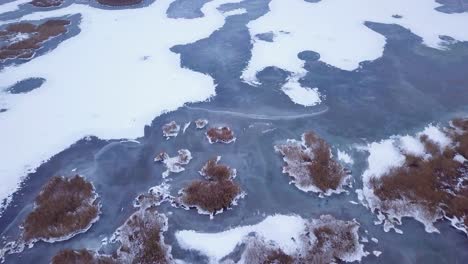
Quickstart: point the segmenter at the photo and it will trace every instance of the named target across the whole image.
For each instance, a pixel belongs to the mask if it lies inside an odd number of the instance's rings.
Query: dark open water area
[[[180,249],[174,236],[175,231],[190,229],[202,232],[220,232],[232,227],[258,223],[268,215],[279,214],[295,214],[308,218],[329,214],[344,220],[356,219],[361,225],[360,233],[367,238],[376,237],[380,243],[367,243],[364,248],[370,252],[377,250],[384,252],[377,258],[371,254],[363,259],[362,263],[410,264],[415,263],[468,263],[468,236],[450,227],[446,220],[435,225],[442,233],[427,234],[423,225],[411,219],[405,219],[401,228],[405,234],[385,233],[380,225],[373,225],[376,218],[366,207],[349,203],[358,200],[354,190],[362,187],[361,176],[367,165],[367,153],[357,150],[354,146],[382,140],[396,134],[412,134],[422,130],[428,123],[445,124],[454,117],[468,116],[468,43],[447,41],[445,50],[438,50],[422,45],[422,39],[401,26],[367,22],[366,26],[387,38],[384,55],[375,61],[363,62],[359,69],[351,72],[338,69],[317,60],[317,56],[303,56],[308,73],[300,82],[309,87],[317,87],[325,98],[321,104],[310,108],[296,105],[280,90],[289,73],[273,67],[268,68],[258,74],[261,85],[253,87],[243,82],[240,77],[251,56],[251,39],[246,24],[268,11],[268,1],[248,0],[237,4],[223,5],[224,10],[246,8],[247,14],[228,17],[224,26],[209,37],[192,44],[172,47],[172,51],[181,55],[181,65],[186,68],[212,76],[217,84],[216,96],[207,102],[189,103],[175,111],[156,117],[151,124],[143,128],[145,136],[135,139],[140,143],[119,139],[106,141],[91,137],[81,140],[43,164],[24,181],[22,189],[14,194],[13,201],[0,219],[0,236],[8,240],[18,235],[18,227],[32,208],[34,199],[43,184],[52,176],[82,174],[94,184],[103,206],[100,219],[88,232],[78,235],[67,241],[50,244],[41,242],[20,254],[8,255],[4,263],[49,263],[53,255],[63,248],[80,248],[99,249],[104,238],[108,238],[136,210],[133,206],[134,198],[162,182],[163,165],[154,163],[153,158],[163,150],[174,156],[179,149],[189,149],[194,157],[182,173],[169,175],[172,194],[176,195],[178,190],[194,179],[199,179],[198,171],[208,159],[221,155],[223,163],[237,169],[237,180],[248,195],[235,207],[211,219],[192,210],[177,209],[164,202],[158,210],[169,218],[169,229],[165,236],[165,242],[171,245],[174,258],[193,263],[206,263],[207,259],[195,253]],[[335,154],[337,149],[344,150],[352,156],[355,164],[347,167],[352,170],[353,186],[348,193],[321,198],[311,193],[304,193],[288,183],[290,179],[281,172],[283,162],[272,146],[287,139],[298,139],[302,133],[312,129],[331,145]],[[205,117],[211,126],[230,126],[238,137],[234,144],[209,144],[204,135],[205,130],[197,130],[192,121]],[[177,1],[168,12],[169,17],[197,17],[201,15],[199,9],[205,1]],[[170,140],[163,139],[161,126],[173,120],[181,125],[192,122],[185,132]]]

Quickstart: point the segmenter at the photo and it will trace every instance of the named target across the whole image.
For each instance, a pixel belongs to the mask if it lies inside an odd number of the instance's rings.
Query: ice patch
[[[0,200],[4,200],[17,189],[24,176],[45,161],[86,135],[94,135],[101,138],[134,138],[142,136],[144,126],[161,113],[177,109],[186,102],[203,101],[215,94],[215,85],[211,77],[180,67],[180,55],[171,52],[170,48],[175,45],[188,44],[204,38],[223,26],[226,17],[216,8],[225,3],[239,2],[241,0],[216,0],[203,5],[204,17],[189,20],[167,18],[166,12],[171,0],[158,0],[144,8],[108,11],[76,3],[61,9],[38,12],[25,16],[20,20],[35,20],[81,13],[82,18],[78,35],[62,42],[57,48],[24,64],[9,67],[0,72],[0,87],[9,87],[18,81],[35,76],[47,79],[42,87],[27,94],[15,95],[0,92],[0,101],[6,104],[3,108],[10,109],[0,115],[0,129],[2,133],[0,140],[1,179]],[[0,6],[0,11],[7,11],[18,5],[18,1]],[[148,56],[148,60],[141,60],[143,56]]]

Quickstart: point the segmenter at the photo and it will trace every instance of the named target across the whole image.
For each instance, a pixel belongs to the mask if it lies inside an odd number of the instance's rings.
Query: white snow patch
[[[354,162],[350,155],[344,151],[342,151],[338,149],[337,152],[337,156],[338,160],[339,160],[345,163],[350,164],[354,164]]]
[[[188,128],[191,124],[191,122],[187,122],[189,123],[185,123],[183,129],[183,133],[185,133]]]
[[[222,258],[226,256],[234,250],[236,246],[242,242],[244,237],[250,233],[254,232],[268,240],[275,242],[286,254],[293,254],[298,246],[296,241],[299,241],[300,233],[304,230],[306,222],[303,218],[295,215],[276,215],[268,217],[260,223],[253,225],[237,227],[220,233],[201,233],[191,230],[177,231],[175,236],[180,246],[184,249],[191,250],[195,250],[209,257],[212,263],[218,263]]]
[[[424,145],[419,139],[412,136],[407,135],[398,138],[400,147],[406,154],[410,154],[416,156],[421,157],[425,155],[425,149]]]
[[[377,257],[378,257],[383,253],[380,251],[375,250],[374,252],[373,250],[373,255]]]
[[[371,176],[379,177],[383,175],[393,168],[403,165],[405,158],[398,149],[395,145],[395,139],[387,139],[380,142],[374,142],[368,145],[369,156],[368,159],[368,167],[363,175],[363,181],[367,183]]]
[[[15,191],[26,174],[54,155],[86,135],[94,135],[103,139],[120,138],[135,138],[143,135],[143,128],[162,112],[175,110],[187,102],[206,100],[215,94],[215,84],[210,76],[191,71],[180,67],[180,56],[169,51],[174,45],[191,43],[204,38],[223,26],[226,17],[216,8],[222,4],[241,0],[216,0],[203,5],[204,17],[189,20],[167,18],[166,11],[172,0],[158,0],[144,8],[108,11],[76,3],[61,9],[38,12],[24,16],[20,20],[35,20],[81,13],[80,34],[63,42],[55,49],[24,64],[8,67],[0,72],[0,88],[10,86],[21,80],[32,77],[41,77],[47,80],[41,87],[26,94],[13,95],[0,91],[0,99],[9,110],[0,116],[0,147],[0,159],[2,163],[0,170],[0,200],[5,199]],[[0,6],[0,13],[15,9],[18,4],[27,1],[17,1]],[[145,56],[149,56],[147,60],[140,60]]]
[[[236,9],[224,12],[223,15],[227,17],[230,16],[246,14],[247,12],[248,11],[244,8],[240,8]]]
[[[443,132],[437,127],[432,125],[428,125],[421,134],[423,135],[427,135],[428,138],[439,145],[441,149],[443,149],[450,145],[452,143],[450,138]]]
[[[321,99],[320,94],[317,88],[302,87],[297,76],[292,78],[288,79],[288,81],[282,88],[282,90],[294,103],[305,106],[313,106],[321,103]]]
[[[468,160],[466,159],[462,156],[463,155],[457,154],[454,158],[454,160],[458,162],[463,163]]]

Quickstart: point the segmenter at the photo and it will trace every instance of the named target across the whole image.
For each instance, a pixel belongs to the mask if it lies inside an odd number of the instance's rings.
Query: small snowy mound
[[[197,129],[201,129],[205,128],[208,124],[208,120],[206,119],[199,119],[195,121],[195,122]]]
[[[155,157],[154,161],[157,162],[161,162],[166,166],[167,170],[162,173],[162,177],[164,178],[168,177],[171,172],[174,173],[179,173],[185,170],[184,165],[186,165],[191,161],[192,157],[191,152],[186,149],[182,149],[178,151],[178,155],[174,157],[169,157],[169,156],[166,152],[162,152]]]
[[[234,135],[234,132],[228,127],[219,127],[215,128],[210,128],[206,133],[206,135],[210,143],[210,144],[217,143],[221,143],[228,144],[234,142],[236,139]]]
[[[180,130],[180,125],[178,125],[175,121],[171,121],[171,122],[166,124],[162,126],[163,136],[167,138],[165,139],[169,139],[172,137],[176,137],[178,134]]]

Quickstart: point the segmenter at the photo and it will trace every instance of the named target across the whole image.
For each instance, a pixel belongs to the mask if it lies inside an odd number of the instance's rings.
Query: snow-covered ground
[[[21,65],[5,68],[0,74],[0,105],[8,110],[0,115],[0,160],[2,165],[0,169],[0,201],[13,193],[24,176],[45,161],[86,135],[95,135],[101,138],[135,138],[143,135],[143,127],[162,112],[174,110],[188,102],[205,100],[215,94],[215,85],[209,76],[181,68],[179,56],[169,50],[174,45],[190,43],[207,37],[222,26],[227,15],[216,9],[222,4],[241,0],[217,0],[207,3],[202,9],[205,17],[194,19],[170,19],[165,15],[171,0],[159,0],[145,8],[122,10],[102,10],[85,5],[75,4],[62,9],[34,13],[21,18],[21,20],[33,20],[57,17],[81,13],[80,34],[65,41],[52,51]],[[46,81],[40,88],[25,94],[8,94],[3,90],[17,82],[30,77],[45,77]],[[11,10],[15,4],[0,5],[0,11]]]

